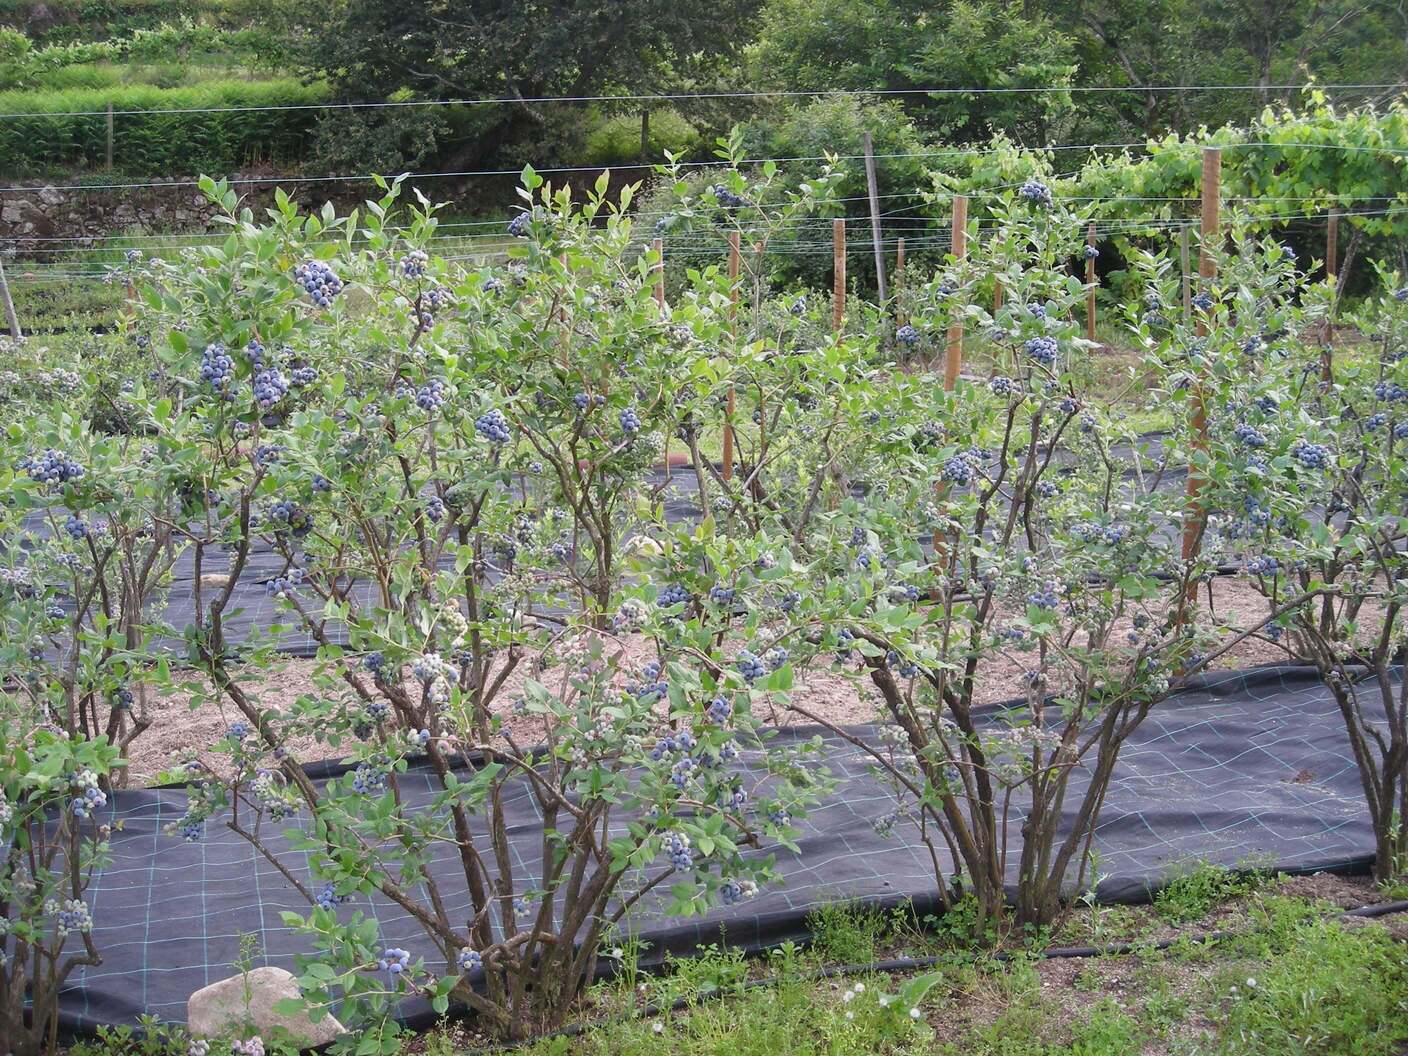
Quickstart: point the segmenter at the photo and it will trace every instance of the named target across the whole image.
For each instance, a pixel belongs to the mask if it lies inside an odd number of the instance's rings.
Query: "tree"
[[[964,0],[937,6],[912,0],[773,0],[765,10],[759,41],[751,56],[754,77],[760,85],[796,90],[849,88],[894,91],[928,88],[1051,88],[1050,92],[999,94],[917,94],[901,99],[913,119],[927,131],[958,142],[985,139],[995,130],[1007,131],[1021,140],[1041,140],[1051,136],[1053,123],[1070,108],[1067,88],[1076,69],[1072,37],[1041,14],[1027,15],[1022,5],[988,0]]]
[[[736,31],[753,19],[760,0],[528,0],[471,0],[467,3],[433,0],[388,4],[375,0],[350,0],[337,6],[306,4],[299,13],[308,34],[300,58],[307,73],[327,77],[345,99],[385,99],[399,94],[439,98],[508,98],[514,105],[471,108],[461,128],[456,160],[481,159],[510,140],[533,139],[535,161],[541,161],[554,126],[578,112],[556,110],[536,100],[546,96],[582,96],[613,93],[621,84],[636,92],[644,84],[654,91],[733,53],[749,36]]]
[[[1329,83],[1385,83],[1402,81],[1408,58],[1408,16],[1385,0],[1063,0],[1040,4],[1054,23],[1067,27],[1080,39],[1080,84],[1129,86],[1131,93],[1105,96],[1099,111],[1109,115],[1123,132],[1155,137],[1170,129],[1247,122],[1266,105],[1291,102],[1295,91],[1276,87],[1314,79]],[[1253,84],[1255,91],[1167,92],[1160,88],[1212,84]]]

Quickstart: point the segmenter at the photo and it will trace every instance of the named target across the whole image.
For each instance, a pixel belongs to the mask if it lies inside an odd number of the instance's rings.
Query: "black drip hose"
[[[897,958],[864,963],[833,966],[787,979],[775,976],[745,982],[736,987],[711,989],[664,1004],[649,1003],[626,1018],[629,1020],[646,1020],[671,1012],[684,1011],[703,1001],[719,999],[729,995],[774,987],[786,981],[811,982],[861,975],[903,973],[943,964],[948,958],[947,957]],[[1221,930],[1144,943],[1121,942],[1098,946],[1051,947],[1034,954],[1044,960],[1126,955],[1137,952],[1165,950],[1184,943],[1217,944],[1237,937],[1242,933]],[[514,1051],[527,1045],[553,1039],[578,1037],[612,1021],[589,1021],[576,1023],[556,1031],[520,1042],[511,1041],[495,1043],[467,1052],[464,1056],[486,1056]],[[1339,917],[1377,918],[1408,911],[1408,899],[1360,906],[1331,916]],[[1000,951],[991,958],[1002,963],[1012,959],[1014,955]]]

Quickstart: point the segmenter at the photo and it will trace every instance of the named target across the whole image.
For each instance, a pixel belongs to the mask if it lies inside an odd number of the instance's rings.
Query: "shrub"
[[[603,939],[653,890],[681,914],[746,898],[773,875],[771,856],[743,849],[793,846],[791,824],[820,787],[803,750],[774,748],[752,713],[753,690],[743,676],[683,646],[643,664],[627,659],[623,638],[651,614],[623,596],[629,537],[651,510],[641,473],[658,459],[662,443],[717,370],[708,345],[720,332],[721,304],[708,288],[662,319],[624,219],[594,193],[579,207],[528,172],[525,208],[512,227],[524,239],[508,268],[461,273],[420,249],[435,226],[430,210],[414,210],[405,240],[389,227],[395,189],[357,218],[299,214],[283,196],[272,223],[259,227],[226,188],[206,185],[228,212],[234,239],[169,270],[141,322],[158,334],[175,393],[170,414],[148,393],[136,402],[188,472],[197,514],[187,534],[199,574],[217,561],[234,583],[260,541],[282,559],[268,589],[318,645],[318,690],[280,714],[262,704],[234,661],[259,661],[269,641],[234,642],[226,631],[233,588],[197,589],[189,651],[203,682],[196,700],[219,698],[242,716],[220,747],[232,756],[228,784],[198,777],[181,831],[189,838],[220,816],[278,861],[311,909],[287,917],[319,946],[301,980],[313,1002],[342,1001],[340,1013],[390,1044],[393,999],[419,990],[442,1010],[451,999],[479,1011],[492,1031],[515,1038],[560,1024],[593,974]],[[373,917],[336,908],[351,895],[387,898],[423,928],[428,956],[386,946]],[[510,845],[506,799],[531,792],[545,819],[541,874],[524,871]],[[319,786],[284,747],[302,734],[344,750],[351,770]],[[450,910],[444,883],[429,870],[432,850],[454,845],[469,915]],[[262,819],[293,824],[295,852],[283,859],[260,836]],[[432,783],[433,800],[419,807],[401,795],[411,766]],[[521,675],[521,727],[505,719],[509,679]],[[735,761],[743,753],[760,781],[745,789]],[[345,240],[356,230],[367,245],[355,252]]]
[[[0,472],[0,523],[9,541],[0,570],[0,659],[7,677],[0,699],[0,926],[0,1048],[26,1056],[53,1042],[59,992],[75,966],[99,963],[84,893],[106,855],[106,792],[125,783],[119,766],[128,747],[150,724],[142,659],[148,655],[150,629],[144,609],[179,552],[171,540],[178,506],[161,444],[149,449],[150,465],[132,455],[124,438],[95,435],[79,419],[41,406],[46,394],[29,385],[29,404],[14,402],[4,441],[4,470]],[[61,367],[49,367],[38,373],[55,405],[82,398],[84,378]]]
[[[1408,590],[1408,306],[1399,275],[1383,273],[1389,292],[1366,310],[1362,328],[1374,336],[1366,354],[1338,357],[1290,341],[1275,317],[1237,341],[1209,345],[1207,355],[1215,370],[1210,396],[1212,508],[1221,511],[1214,540],[1264,598],[1270,622],[1264,636],[1289,654],[1312,662],[1339,707],[1359,771],[1376,839],[1375,878],[1384,881],[1408,869],[1408,693],[1403,676],[1408,638],[1403,616]],[[1238,281],[1233,268],[1225,284],[1216,289],[1210,313],[1247,312],[1261,301],[1261,290]],[[1295,266],[1273,242],[1265,252],[1286,272]],[[1323,308],[1325,289],[1308,289],[1306,303]],[[1253,246],[1240,246],[1242,261],[1256,256]]]
[[[921,338],[961,319],[990,342],[1001,375],[944,392],[930,378],[895,372],[878,360],[875,338],[821,336],[769,314],[730,350],[739,398],[739,471],[709,504],[732,536],[785,539],[773,565],[798,585],[781,612],[745,580],[736,586],[757,656],[781,647],[790,667],[832,662],[863,675],[879,694],[886,741],[868,745],[839,727],[833,731],[871,754],[902,799],[900,813],[883,824],[912,820],[933,851],[941,897],[953,904],[956,884],[975,895],[985,926],[1005,917],[1006,887],[1014,879],[1017,922],[1040,927],[1058,915],[1062,896],[1083,883],[1091,839],[1119,747],[1166,694],[1200,647],[1188,597],[1205,564],[1183,562],[1167,547],[1168,500],[1139,479],[1130,483],[1108,453],[1123,431],[1082,399],[1069,364],[1087,350],[1073,319],[1084,292],[1063,264],[1079,247],[1083,218],[1009,193],[997,230],[966,265],[946,267],[927,287],[912,321]],[[685,537],[679,531],[653,574],[698,596],[703,583],[684,578],[725,550],[722,542]],[[1009,657],[1027,670],[1027,698],[1000,710],[980,707],[981,684],[993,657]],[[1011,298],[995,318],[971,302],[977,274],[1001,273]],[[1022,845],[1008,856],[1007,819],[1022,816]],[[1087,770],[1088,785],[1077,793],[1069,781],[1077,768]],[[727,194],[746,197],[746,187],[723,182]],[[947,852],[957,864],[957,877],[940,865]],[[803,717],[827,721],[794,702]]]

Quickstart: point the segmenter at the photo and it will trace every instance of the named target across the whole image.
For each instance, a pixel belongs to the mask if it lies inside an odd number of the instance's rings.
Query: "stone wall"
[[[207,231],[217,210],[187,178],[143,181],[152,185],[111,191],[100,187],[86,190],[37,183],[0,192],[0,254],[5,259],[50,255],[34,253],[60,247],[78,249],[114,235],[152,234]],[[259,211],[273,201],[274,182],[256,182],[235,185],[243,202]],[[310,184],[280,184],[292,198],[321,203],[329,197],[328,188]],[[257,180],[264,173],[245,177]],[[336,187],[345,195],[347,188]]]

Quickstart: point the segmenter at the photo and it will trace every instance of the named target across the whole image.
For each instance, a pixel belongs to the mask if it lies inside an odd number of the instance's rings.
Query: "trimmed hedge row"
[[[107,151],[107,122],[103,111],[110,102],[116,111],[316,104],[325,101],[328,93],[322,85],[306,85],[291,77],[264,81],[218,80],[172,90],[138,84],[117,88],[0,92],[0,113],[34,115],[0,119],[0,156],[5,174],[12,177],[40,176],[56,171],[102,169]],[[190,175],[205,172],[224,173],[255,163],[289,165],[303,158],[310,133],[322,110],[303,110],[120,114],[113,119],[113,170],[138,174]],[[97,111],[90,116],[46,116],[75,111]]]

